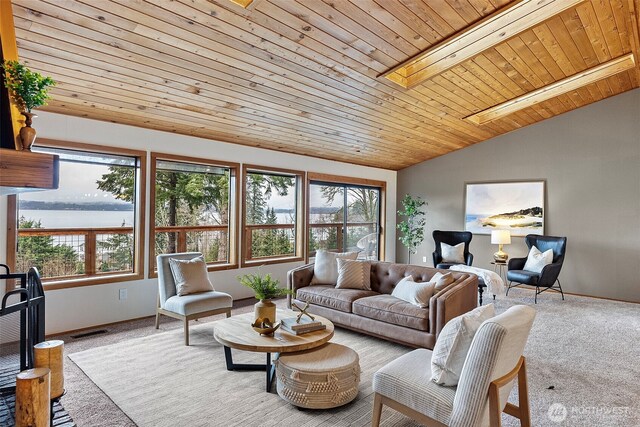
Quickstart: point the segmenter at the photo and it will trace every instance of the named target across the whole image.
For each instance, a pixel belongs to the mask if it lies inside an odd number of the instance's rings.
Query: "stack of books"
[[[295,335],[299,335],[320,330],[326,329],[326,325],[319,321],[313,320],[307,317],[303,318],[298,323],[296,316],[291,318],[286,318],[281,320],[281,329],[291,334]]]

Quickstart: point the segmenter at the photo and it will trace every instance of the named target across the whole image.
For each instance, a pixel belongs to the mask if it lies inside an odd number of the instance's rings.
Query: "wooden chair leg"
[[[501,427],[502,411],[508,414],[519,419],[522,427],[531,427],[530,420],[530,411],[528,395],[528,389],[526,373],[526,363],[525,359],[522,355],[519,361],[515,368],[510,372],[502,377],[491,382],[489,386],[489,405],[490,427]],[[518,396],[519,402],[517,406],[507,402],[503,411],[500,407],[500,399],[499,394],[500,388],[510,383],[517,375],[518,379]]]
[[[226,316],[227,318],[231,317],[231,309],[228,309],[226,312]]]
[[[379,427],[381,416],[382,408],[383,406],[380,395],[377,393],[376,394],[375,392],[374,397],[372,419],[371,427]]]
[[[160,319],[160,314],[157,310],[156,312],[155,323],[155,329],[159,329]]]
[[[185,318],[184,321],[184,326],[185,342],[185,346],[189,346],[189,332],[188,319]]]
[[[530,412],[528,391],[528,387],[526,369],[526,362],[527,361],[523,360],[521,367],[518,373],[518,389],[519,407],[521,426],[524,427],[530,427]]]
[[[496,383],[492,382],[489,387],[489,403],[490,427],[501,427],[501,420],[502,412],[499,405],[499,387]]]

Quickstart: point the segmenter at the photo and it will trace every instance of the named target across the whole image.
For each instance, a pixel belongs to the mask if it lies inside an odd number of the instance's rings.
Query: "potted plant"
[[[424,217],[425,213],[421,208],[428,203],[419,197],[413,197],[408,194],[401,201],[403,208],[397,214],[406,218],[397,225],[401,233],[400,240],[403,245],[407,247],[408,251],[408,263],[410,263],[412,253],[416,253],[418,246],[424,241],[424,229],[426,222]]]
[[[284,296],[292,293],[291,291],[279,287],[279,281],[272,279],[269,273],[263,276],[257,274],[248,274],[237,278],[241,284],[252,289],[259,302],[255,304],[254,309],[255,319],[269,319],[270,323],[275,323],[276,319],[276,305],[270,300],[280,296]]]
[[[38,117],[31,112],[35,108],[46,105],[46,101],[50,98],[48,94],[49,87],[54,86],[55,82],[52,78],[43,76],[36,72],[31,71],[25,66],[14,60],[8,60],[3,63],[2,67],[5,73],[4,80],[12,100],[25,118],[25,126],[20,129],[20,136],[22,144],[24,150],[30,151],[32,145],[36,137],[36,131],[31,126],[33,118]]]

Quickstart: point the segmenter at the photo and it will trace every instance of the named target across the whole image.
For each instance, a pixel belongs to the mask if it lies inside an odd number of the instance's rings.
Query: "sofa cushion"
[[[373,296],[378,293],[367,290],[345,289],[338,289],[330,285],[313,285],[298,289],[296,293],[296,299],[302,301],[321,306],[349,313],[352,313],[352,302],[360,298]]]
[[[384,294],[382,295],[369,296],[360,298],[353,302],[352,312],[355,314],[388,323],[403,326],[422,331],[428,331],[429,321],[429,309],[418,307],[393,296]]]

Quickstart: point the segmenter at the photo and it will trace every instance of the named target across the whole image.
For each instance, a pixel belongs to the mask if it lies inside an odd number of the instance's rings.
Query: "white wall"
[[[120,147],[219,160],[301,170],[386,181],[386,191],[385,258],[389,261],[395,260],[396,172],[303,156],[225,143],[181,135],[45,112],[40,112],[35,124],[39,137],[69,141]],[[155,279],[55,290],[46,292],[46,329],[49,334],[151,315],[155,312],[157,283]],[[229,293],[236,299],[251,297],[252,293],[237,283],[237,275],[258,271],[257,267],[209,273],[215,288]],[[6,259],[6,197],[0,197],[0,260]],[[286,272],[300,263],[286,263],[261,267],[261,271],[270,273],[282,283],[286,283]],[[123,301],[118,300],[118,291],[124,288],[128,289],[128,298]],[[149,218],[148,205],[145,217]],[[145,264],[148,258],[145,253]]]

